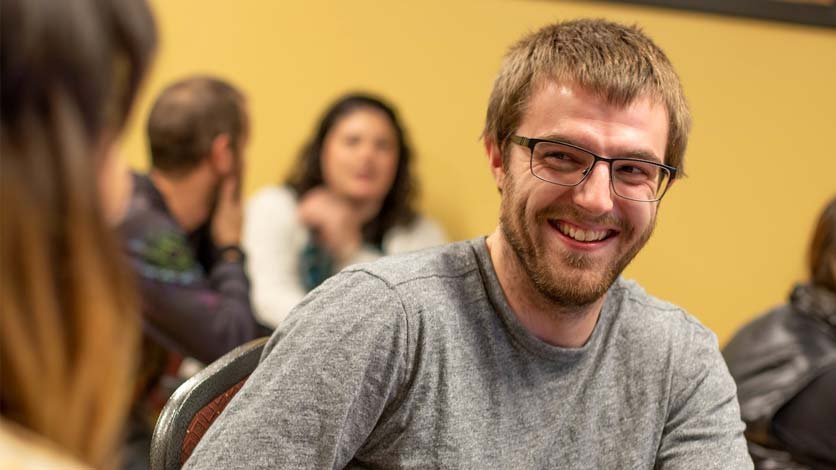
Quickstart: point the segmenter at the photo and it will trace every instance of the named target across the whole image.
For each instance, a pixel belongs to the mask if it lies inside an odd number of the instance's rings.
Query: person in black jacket
[[[747,425],[746,432],[750,453],[758,469],[773,469],[836,468],[836,197],[826,207],[819,219],[811,244],[809,256],[810,282],[794,286],[788,303],[772,310],[743,327],[728,344],[722,353],[737,384],[742,416]]]
[[[147,125],[152,167],[148,175],[133,175],[133,194],[121,233],[140,287],[143,316],[143,353],[136,400],[126,453],[127,468],[147,467],[150,439],[156,417],[174,387],[178,366],[185,356],[208,364],[240,344],[270,333],[256,322],[250,302],[250,286],[244,268],[245,257],[240,247],[242,216],[240,190],[248,128],[244,96],[232,85],[213,77],[191,77],[173,84],[164,90],[153,105]]]

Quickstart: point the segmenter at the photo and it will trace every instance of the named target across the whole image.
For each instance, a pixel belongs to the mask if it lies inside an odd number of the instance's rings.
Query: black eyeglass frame
[[[530,138],[517,135],[511,135],[509,140],[530,150],[529,166],[532,175],[542,181],[552,184],[568,187],[574,187],[579,185],[584,182],[595,166],[600,160],[608,164],[610,176],[610,184],[612,192],[618,196],[625,199],[638,202],[656,202],[660,201],[670,187],[672,181],[676,178],[677,168],[672,166],[643,159],[624,157],[610,158],[601,156],[586,149],[573,144],[557,140]],[[593,156],[593,163],[583,173],[581,180],[574,184],[567,184],[559,183],[545,179],[539,176],[534,172],[533,163],[533,155],[535,146],[541,142],[556,144],[566,146],[583,152]],[[669,171],[670,176],[661,194],[657,195],[656,199],[648,200],[635,199],[623,196],[616,191],[614,185],[614,177],[612,173],[612,163],[618,161],[631,161],[654,165],[660,167]]]

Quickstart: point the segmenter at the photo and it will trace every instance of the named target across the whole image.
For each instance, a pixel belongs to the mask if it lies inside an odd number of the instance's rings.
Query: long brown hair
[[[101,468],[115,465],[114,455],[131,397],[139,329],[133,286],[123,266],[121,253],[113,232],[104,219],[96,178],[112,140],[120,132],[155,47],[156,30],[145,0],[0,0],[2,64],[2,117],[0,187],[2,205],[0,249],[0,384],[0,407],[3,417],[47,438],[59,448],[83,462]]]

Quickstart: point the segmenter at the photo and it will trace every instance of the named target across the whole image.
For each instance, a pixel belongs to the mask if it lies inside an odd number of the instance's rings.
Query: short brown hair
[[[812,283],[836,293],[836,196],[829,201],[829,202],[820,215],[810,245],[808,263]]]
[[[528,35],[512,46],[506,55],[494,85],[489,101],[483,137],[493,139],[502,149],[519,125],[533,87],[545,79],[573,83],[602,97],[615,106],[626,106],[640,96],[648,95],[664,104],[669,114],[669,132],[664,162],[681,170],[690,127],[690,114],[678,77],[666,55],[636,26],[627,26],[596,19],[583,19],[552,24]]]
[[[244,95],[229,83],[214,77],[198,76],[181,80],[167,87],[156,100],[148,117],[147,130],[151,155],[151,163],[154,168],[169,173],[184,173],[196,167],[210,151],[213,140],[221,134],[228,134],[233,149],[237,149],[239,141],[247,133],[247,118],[244,108]]]

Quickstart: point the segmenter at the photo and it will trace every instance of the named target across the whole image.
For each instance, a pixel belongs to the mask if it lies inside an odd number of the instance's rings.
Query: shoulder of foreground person
[[[650,295],[636,281],[619,278],[612,287],[608,295],[613,296],[617,306],[619,318],[619,325],[623,330],[622,335],[639,335],[649,340],[654,336],[660,339],[674,339],[681,346],[684,341],[690,344],[704,344],[718,350],[716,336],[710,329],[706,327],[694,316],[681,307],[669,302]],[[658,341],[649,341],[643,344],[650,347],[665,347],[669,341]]]
[[[330,278],[307,296],[281,325],[267,344],[259,366],[201,442],[187,463],[186,468],[342,468],[355,456],[377,424],[380,416],[403,399],[402,393],[413,374],[417,330],[410,326],[410,316],[421,314],[415,296],[428,289],[428,283],[441,286],[451,276],[471,274],[474,262],[471,246],[457,244],[352,267]]]
[[[373,262],[354,264],[343,271],[362,271],[378,277],[392,285],[406,285],[413,281],[438,277],[455,277],[479,268],[471,240],[425,247],[419,251],[412,251],[397,253],[393,256],[387,256]]]
[[[420,313],[422,301],[427,300],[427,296],[437,299],[442,291],[449,291],[453,288],[447,281],[466,276],[479,268],[470,242],[466,241],[443,245],[412,252],[383,257],[371,262],[354,264],[350,266],[328,279],[320,286],[309,293],[291,312],[285,321],[289,321],[299,314],[310,315],[310,304],[316,297],[336,295],[341,298],[347,294],[353,301],[364,302],[364,296],[384,295],[397,297],[405,314]],[[352,310],[348,307],[345,311],[334,312],[335,315],[352,315]],[[357,292],[366,292],[360,296]],[[473,295],[483,295],[479,292]]]
[[[411,355],[403,305],[396,291],[379,278],[362,271],[350,271],[332,277],[306,297],[277,330],[266,346],[259,366],[202,439],[184,467],[193,469],[238,468],[341,468],[349,462],[374,428],[380,415],[398,398],[398,394],[409,377],[407,356]]]
[[[715,334],[682,308],[649,295],[634,281],[619,280],[611,293],[618,303],[618,343],[636,357],[661,361],[669,369],[667,386],[669,399],[666,405],[666,420],[657,457],[657,468],[690,468],[751,469],[753,465],[749,456],[743,432],[745,426],[741,420],[735,384],[720,353]]]

